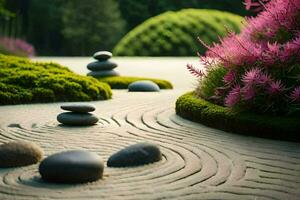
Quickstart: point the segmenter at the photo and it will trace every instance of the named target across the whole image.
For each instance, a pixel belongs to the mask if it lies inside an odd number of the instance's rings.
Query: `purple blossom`
[[[300,101],[300,86],[296,87],[295,87],[290,96],[290,97],[293,103],[294,102],[295,102],[299,103]]]
[[[241,90],[242,95],[244,100],[248,100],[247,101],[252,99],[254,98],[256,94],[254,89],[252,85],[248,85],[244,86]]]
[[[255,17],[247,18],[244,27],[239,34],[229,33],[228,37],[221,39],[219,44],[214,44],[210,47],[206,45],[209,48],[204,57],[201,57],[208,72],[211,67],[220,66],[229,70],[223,78],[223,85],[219,85],[215,90],[215,95],[224,100],[224,105],[230,107],[236,106],[237,104],[247,109],[252,109],[265,108],[264,112],[277,113],[287,112],[292,101],[300,103],[299,69],[300,57],[300,0],[245,0],[248,9],[252,7],[260,7],[262,11]],[[210,73],[202,75],[204,78]],[[253,106],[247,106],[250,102]],[[289,98],[285,98],[287,93]],[[265,3],[262,6],[261,2]]]
[[[263,85],[263,86],[270,83],[272,80],[269,74],[265,73],[261,73],[258,81],[258,84]]]
[[[9,53],[20,56],[29,56],[31,57],[35,55],[35,51],[34,47],[25,41],[20,39],[11,38],[5,37],[0,37],[0,46],[6,51]]]
[[[235,81],[236,77],[236,73],[233,71],[231,70],[228,72],[227,73],[224,77],[223,79],[224,83],[229,84],[233,83]]]
[[[273,95],[278,94],[284,91],[285,89],[285,88],[281,81],[279,80],[275,81],[273,81],[269,84],[269,88],[267,90],[269,94]]]
[[[228,107],[232,107],[236,105],[240,100],[241,98],[241,93],[240,95],[241,89],[240,85],[236,85],[229,93],[226,97],[225,100],[225,105]]]
[[[261,71],[259,68],[253,68],[248,71],[246,71],[242,78],[243,83],[247,84],[251,85],[249,84],[254,84],[259,82],[260,81],[260,77]]]

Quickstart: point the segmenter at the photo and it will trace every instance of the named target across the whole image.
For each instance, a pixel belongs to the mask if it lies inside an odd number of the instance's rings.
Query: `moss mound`
[[[198,44],[197,39],[198,35],[206,44],[211,44],[218,41],[218,37],[225,36],[227,32],[226,27],[231,30],[238,32],[240,29],[243,18],[237,15],[222,11],[199,9],[186,9],[176,12],[170,11],[154,17],[147,20],[124,36],[122,40],[116,45],[112,53],[117,56],[194,56],[198,52],[203,53],[206,49],[202,46]]]
[[[209,102],[202,99],[197,98],[193,92],[190,92],[179,97],[176,102],[176,113],[180,116],[187,119],[205,124],[205,125],[216,128],[226,131],[243,134],[275,139],[282,139],[292,141],[300,141],[300,137],[299,132],[300,128],[299,117],[287,117],[277,116],[259,115],[252,113],[239,113],[231,111],[227,108],[213,104]]]
[[[110,99],[112,94],[109,85],[100,82],[94,78],[81,76],[74,73],[67,68],[53,63],[45,63],[33,62],[27,59],[11,56],[7,56],[0,54],[0,105],[13,104],[33,103],[40,102],[71,101],[85,101]]]
[[[143,80],[149,80],[155,82],[160,88],[161,89],[171,89],[173,88],[172,84],[168,81],[159,79],[148,78],[136,77],[128,77],[122,76],[120,77],[117,76],[113,77],[109,77],[97,78],[102,82],[104,82],[110,85],[112,89],[127,89],[129,84],[130,84],[133,82]]]

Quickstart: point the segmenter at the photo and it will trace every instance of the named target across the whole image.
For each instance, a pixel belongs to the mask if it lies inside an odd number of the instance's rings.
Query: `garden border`
[[[211,103],[203,99],[196,98],[194,92],[189,92],[179,97],[176,102],[176,114],[184,118],[197,122],[201,123],[208,126],[230,132],[267,138],[284,140],[300,142],[300,118],[296,117],[288,117],[272,116],[260,115],[252,113],[239,113],[231,111],[227,108]]]

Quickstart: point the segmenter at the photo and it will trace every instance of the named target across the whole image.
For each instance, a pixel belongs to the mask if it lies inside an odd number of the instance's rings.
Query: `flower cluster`
[[[18,39],[6,37],[0,37],[0,52],[4,53],[5,54],[11,54],[19,56],[30,57],[35,55],[35,50],[33,46],[25,41],[21,39]]]
[[[271,0],[264,4],[257,3],[247,0],[246,3],[247,8],[260,5],[264,8],[256,17],[248,18],[243,29],[240,34],[231,33],[219,43],[209,48],[205,55],[200,60],[214,60],[209,62],[204,62],[205,68],[215,67],[216,63],[228,71],[223,78],[223,86],[220,88],[227,88],[219,98],[222,99],[225,106],[275,113],[288,113],[290,108],[294,108],[300,105],[300,0]],[[217,94],[219,94],[219,88],[215,88]],[[208,99],[210,97],[203,97]]]

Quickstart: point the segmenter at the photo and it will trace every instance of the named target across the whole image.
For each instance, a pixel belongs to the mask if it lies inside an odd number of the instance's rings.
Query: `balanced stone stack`
[[[88,76],[92,76],[96,78],[102,77],[113,76],[119,76],[119,73],[113,70],[117,67],[117,64],[109,60],[112,56],[112,53],[107,51],[98,51],[100,52],[96,52],[93,56],[97,61],[92,62],[87,65],[87,68],[92,71],[87,74]]]
[[[68,111],[72,111],[70,112],[66,112],[62,113],[57,116],[57,120],[61,123],[65,125],[74,126],[84,126],[93,125],[98,122],[99,119],[94,115],[88,112],[91,112],[95,110],[95,108],[93,105],[87,104],[67,104],[61,106],[62,109]]]

